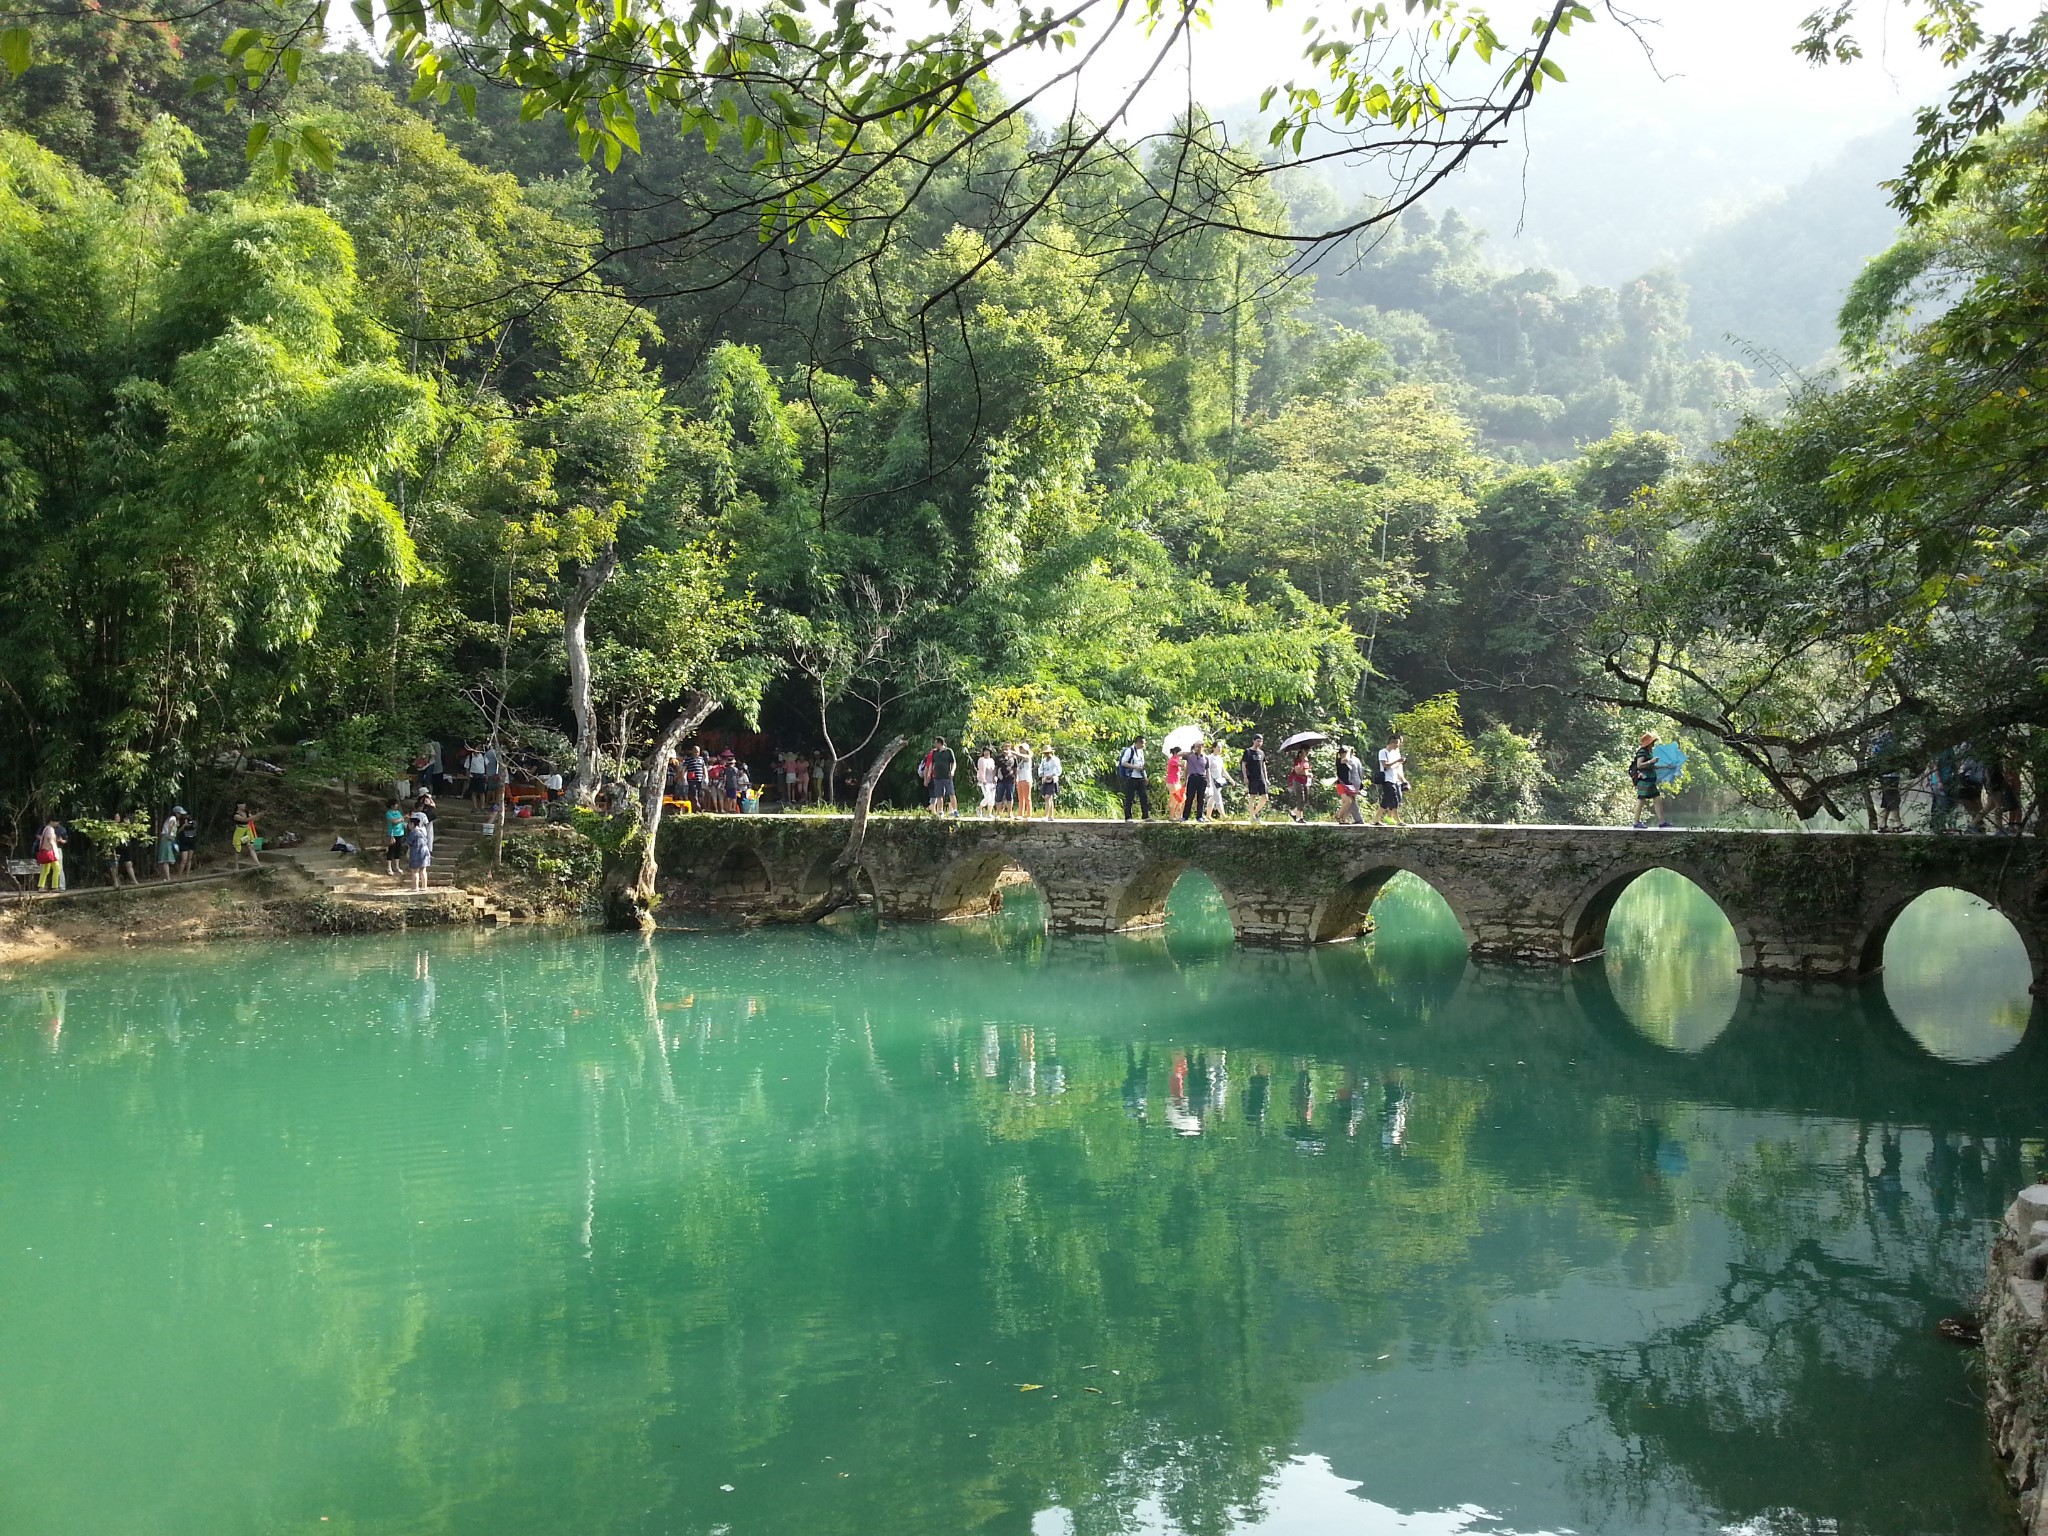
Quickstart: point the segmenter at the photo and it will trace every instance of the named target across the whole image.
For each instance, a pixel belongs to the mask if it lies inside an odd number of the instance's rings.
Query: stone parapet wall
[[[2035,1184],[2022,1191],[2006,1212],[1988,1261],[1983,1327],[1988,1413],[1994,1443],[2020,1504],[2024,1530],[2031,1536],[2048,1536],[2048,1393],[2048,1326],[2044,1326],[2044,1273],[2048,1273],[2048,1184]]]
[[[1736,932],[1746,973],[1805,980],[1851,980],[1877,970],[1890,921],[1916,896],[1934,887],[1955,886],[1985,899],[2014,922],[2034,964],[2038,991],[2048,974],[2048,842],[2021,839],[1513,826],[1355,828],[1324,825],[1083,821],[1019,822],[881,816],[870,822],[860,864],[883,916],[905,921],[943,920],[989,912],[1007,870],[1023,869],[1040,888],[1055,932],[1106,933],[1156,925],[1173,882],[1186,869],[1200,870],[1220,888],[1241,942],[1302,946],[1355,935],[1380,886],[1401,870],[1421,876],[1445,898],[1478,959],[1567,962],[1598,953],[1615,899],[1638,874],[1659,866],[1684,874],[1720,903]],[[846,842],[848,822],[835,816],[683,817],[664,829],[661,865],[675,897],[733,907],[763,919],[798,916],[828,887],[827,868]]]

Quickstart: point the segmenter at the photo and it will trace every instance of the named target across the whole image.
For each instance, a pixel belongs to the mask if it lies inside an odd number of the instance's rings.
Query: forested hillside
[[[1809,717],[1743,724],[1754,686],[1715,713],[1696,702],[1714,674],[1679,663],[1745,596],[1812,577],[1702,567],[1777,547],[1714,532],[1767,425],[1755,419],[1668,495],[1648,494],[1756,406],[1747,375],[1692,343],[1683,285],[1658,273],[1613,291],[1490,266],[1478,230],[1420,207],[1300,277],[1280,230],[1307,219],[1199,118],[1184,124],[1166,168],[1105,137],[1041,184],[1044,135],[984,91],[972,131],[941,119],[920,130],[962,152],[889,158],[850,194],[788,225],[740,107],[708,106],[691,138],[652,118],[587,164],[559,123],[478,75],[427,92],[357,52],[307,52],[272,110],[295,150],[255,155],[272,119],[227,114],[193,85],[234,37],[212,11],[183,30],[74,20],[42,27],[33,65],[0,88],[0,488],[11,533],[0,618],[0,790],[18,823],[58,802],[114,810],[159,802],[221,754],[287,748],[348,769],[402,761],[421,740],[495,736],[593,776],[644,761],[657,735],[717,706],[709,728],[816,755],[842,780],[893,733],[1053,740],[1083,781],[1129,736],[1192,721],[1227,735],[1314,726],[1361,740],[1407,717],[1448,813],[1501,818],[1611,815],[1633,730],[1658,713],[1694,734],[1698,766],[1811,808],[1868,769],[1860,744],[1898,698],[1846,617],[1795,647]],[[1905,334],[1899,285],[1872,299],[1864,363],[1879,370]],[[1219,215],[1165,229],[1157,186],[1213,187]],[[1759,666],[1761,640],[1717,661]],[[907,757],[884,794],[910,797]],[[1835,408],[1802,403],[1790,431]]]

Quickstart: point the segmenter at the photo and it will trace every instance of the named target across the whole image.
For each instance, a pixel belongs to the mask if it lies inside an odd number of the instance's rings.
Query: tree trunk
[[[593,701],[587,639],[587,613],[593,599],[618,568],[617,546],[609,545],[582,572],[564,604],[563,617],[570,704],[577,731],[577,763],[571,790],[572,803],[587,807],[593,803],[597,786],[599,741]]]
[[[858,895],[851,878],[853,871],[858,867],[874,791],[885,769],[908,740],[900,734],[882,748],[863,779],[856,798],[847,844],[830,866],[830,884],[827,893],[803,912],[803,920],[816,921],[853,903]]]
[[[697,729],[718,707],[718,700],[695,689],[686,692],[656,737],[636,833],[609,863],[603,900],[607,925],[615,929],[646,932],[653,929],[659,831],[664,808],[664,788],[667,772],[681,741]]]

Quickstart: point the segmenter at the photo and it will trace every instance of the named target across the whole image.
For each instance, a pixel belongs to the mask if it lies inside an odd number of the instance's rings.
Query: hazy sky
[[[1798,181],[1855,139],[1899,124],[1941,88],[1941,67],[1913,40],[1896,3],[1871,0],[1870,15],[1891,25],[1859,29],[1868,56],[1855,66],[1814,69],[1791,54],[1798,22],[1818,0],[1634,0],[1655,56],[1606,16],[1562,42],[1557,56],[1569,79],[1546,90],[1526,122],[1526,141],[1484,152],[1436,204],[1471,210],[1493,233],[1503,260],[1556,260],[1587,280],[1616,281],[1683,252],[1703,229]],[[1215,23],[1146,93],[1127,122],[1132,131],[1159,127],[1192,97],[1232,121],[1250,112],[1266,83],[1307,75],[1299,57],[1302,23],[1316,8],[1292,3],[1270,12],[1261,0],[1214,0]],[[1137,71],[1142,41],[1133,36],[1112,47],[1090,72],[1079,103],[1091,116],[1111,110]],[[1045,64],[1034,60],[1005,72],[1012,91],[1041,79]],[[1513,0],[1495,0],[1496,25],[1526,14]],[[1518,215],[1525,225],[1521,241],[1512,236]]]

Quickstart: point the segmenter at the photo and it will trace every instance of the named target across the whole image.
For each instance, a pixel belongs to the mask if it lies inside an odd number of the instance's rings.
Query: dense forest
[[[806,752],[846,785],[890,735],[1053,741],[1082,781],[1132,735],[1194,721],[1230,738],[1311,726],[1362,741],[1405,721],[1435,813],[1481,819],[1607,819],[1621,812],[1635,732],[1677,729],[1700,783],[1802,815],[1861,812],[1880,732],[1909,768],[1958,743],[2030,762],[2045,721],[2039,472],[2041,133],[2028,124],[1955,152],[1956,174],[1849,296],[1841,372],[1774,394],[1691,336],[1685,284],[1661,271],[1614,290],[1490,264],[1480,230],[1421,204],[1312,264],[1275,232],[1346,221],[1327,181],[1246,176],[1243,150],[1196,118],[1182,123],[1170,176],[1230,210],[1160,237],[1158,150],[1093,138],[1039,184],[1047,128],[982,86],[973,132],[940,118],[917,131],[971,150],[885,159],[850,200],[774,225],[790,193],[760,162],[758,120],[711,88],[693,137],[661,117],[574,133],[482,68],[420,91],[415,68],[344,49],[303,51],[254,116],[209,94],[222,55],[252,48],[238,17],[209,9],[176,27],[88,16],[39,21],[0,89],[0,498],[10,535],[0,616],[0,793],[17,828],[57,804],[112,812],[163,801],[211,765],[256,753],[371,778],[427,741],[495,736],[596,780],[696,728]],[[908,755],[882,794],[913,799]]]

